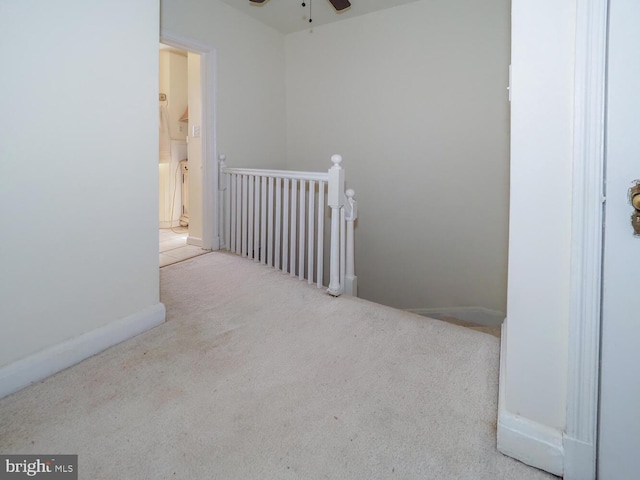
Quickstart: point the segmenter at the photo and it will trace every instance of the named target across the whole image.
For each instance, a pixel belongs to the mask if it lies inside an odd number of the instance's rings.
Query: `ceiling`
[[[318,26],[362,15],[376,11],[418,1],[416,0],[350,0],[352,4],[350,8],[339,13],[336,12],[328,0],[306,0],[306,8],[301,6],[303,0],[268,0],[261,5],[252,3],[248,0],[220,0],[230,6],[285,34],[308,29],[312,26]],[[312,24],[308,22],[310,1],[312,5]]]

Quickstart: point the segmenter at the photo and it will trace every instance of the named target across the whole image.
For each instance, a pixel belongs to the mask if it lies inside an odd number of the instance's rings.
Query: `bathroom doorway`
[[[202,112],[202,78],[201,55],[164,43],[159,43],[159,176],[159,266],[163,267],[210,251],[213,245],[205,239],[203,220],[203,156],[206,132]]]

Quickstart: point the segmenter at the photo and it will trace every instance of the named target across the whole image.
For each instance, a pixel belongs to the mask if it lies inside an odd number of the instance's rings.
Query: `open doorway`
[[[159,262],[160,268],[211,251],[211,244],[204,240],[202,163],[206,131],[203,127],[202,106],[201,55],[160,42],[159,47],[159,195]]]

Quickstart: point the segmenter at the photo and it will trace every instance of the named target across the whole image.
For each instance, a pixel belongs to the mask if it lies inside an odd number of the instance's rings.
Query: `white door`
[[[598,478],[604,480],[640,479],[640,291],[640,238],[633,235],[631,216],[634,210],[629,201],[628,193],[634,179],[640,179],[640,0],[610,0],[610,12],[607,102],[607,113],[605,237],[603,281],[603,308],[600,409],[598,457]]]

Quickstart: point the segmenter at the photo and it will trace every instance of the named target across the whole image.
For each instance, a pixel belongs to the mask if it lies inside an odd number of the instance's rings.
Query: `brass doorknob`
[[[638,211],[640,211],[640,180],[636,180],[634,186],[630,188],[629,192],[629,196],[630,202],[634,208]]]

